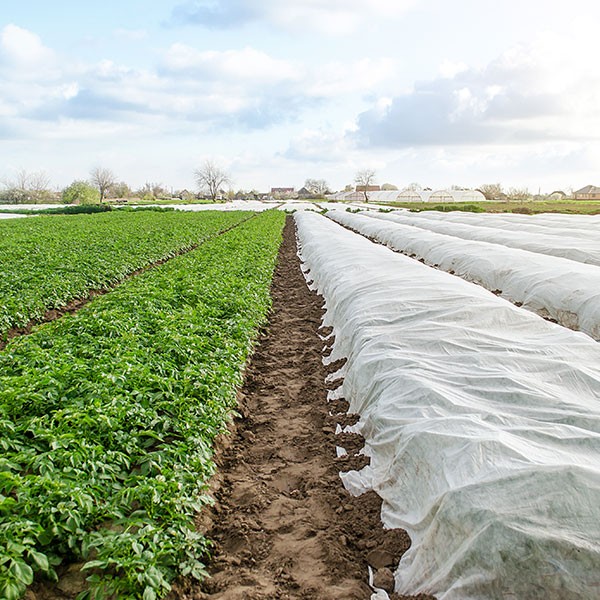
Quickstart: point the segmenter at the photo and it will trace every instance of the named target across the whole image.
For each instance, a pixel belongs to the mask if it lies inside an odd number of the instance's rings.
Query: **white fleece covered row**
[[[434,232],[384,219],[368,218],[372,214],[331,211],[326,215],[332,219],[394,249],[423,259],[429,265],[433,265],[483,286],[490,291],[500,291],[502,296],[545,317],[550,317],[567,327],[585,332],[595,339],[600,341],[600,267],[566,259],[490,243],[468,240]]]
[[[455,211],[451,212],[423,211],[417,214],[420,217],[434,220],[456,222],[478,226],[515,231],[542,233],[561,236],[588,237],[597,241],[599,236],[600,228],[600,215],[581,215],[554,213],[549,213],[533,215],[527,215],[511,213],[472,213]]]
[[[542,254],[566,258],[579,262],[600,266],[600,234],[593,239],[586,234],[577,236],[571,231],[567,234],[554,235],[521,230],[520,226],[516,224],[512,229],[501,229],[468,224],[445,219],[423,216],[426,213],[413,214],[406,212],[381,213],[369,212],[369,216],[425,229],[469,240],[482,241],[530,251]]]
[[[457,211],[447,212],[442,212],[434,210],[420,211],[419,216],[446,221],[457,221],[461,223],[467,223],[489,227],[501,227],[503,223],[515,225],[519,224],[534,227],[542,227],[559,231],[564,228],[577,231],[586,230],[592,230],[597,231],[600,226],[600,215],[578,215],[566,213],[542,213],[534,215],[525,215],[517,213],[477,213]]]
[[[326,300],[325,325],[334,327],[335,343],[329,361],[347,358],[341,392],[350,403],[350,412],[361,414],[360,426],[372,464],[347,481],[368,481],[383,499],[382,518],[387,526],[406,528],[414,543],[402,559],[396,573],[396,591],[403,593],[433,592],[440,600],[496,598],[597,599],[600,591],[600,345],[583,334],[552,324],[466,281],[431,268],[370,241],[315,213],[296,213],[300,252],[308,277]]]

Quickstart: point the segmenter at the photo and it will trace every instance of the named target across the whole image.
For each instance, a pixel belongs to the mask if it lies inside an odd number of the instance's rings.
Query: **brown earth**
[[[318,334],[322,313],[322,298],[309,290],[300,269],[293,220],[289,216],[272,287],[273,303],[269,324],[247,370],[246,381],[240,397],[239,417],[232,426],[232,434],[221,441],[217,452],[218,474],[213,482],[214,507],[203,515],[198,525],[215,543],[214,558],[208,567],[211,577],[202,584],[189,580],[177,583],[169,598],[187,600],[287,600],[296,599],[327,600],[361,600],[370,598],[372,591],[368,585],[368,563],[373,566],[382,587],[392,584],[391,571],[411,543],[403,530],[384,530],[380,518],[381,500],[373,491],[355,499],[346,492],[339,477],[339,471],[364,466],[365,456],[336,459],[335,446],[345,446],[352,456],[362,445],[358,435],[334,435],[336,423],[351,424],[357,421],[356,415],[347,415],[348,403],[343,400],[327,403],[327,391],[341,382],[325,385],[325,377],[340,364],[327,368],[322,365],[323,342]],[[393,599],[409,598],[391,594]],[[422,595],[414,598],[432,598]]]

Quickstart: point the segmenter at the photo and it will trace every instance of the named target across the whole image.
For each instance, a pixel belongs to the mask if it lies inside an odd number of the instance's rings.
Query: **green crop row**
[[[9,328],[24,326],[31,320],[40,318],[49,308],[62,308],[74,299],[86,296],[90,289],[104,288],[122,280],[131,273],[153,262],[172,257],[178,252],[192,247],[218,232],[248,217],[249,213],[239,212],[167,213],[114,211],[109,213],[92,215],[35,217],[0,221],[0,338]]]
[[[0,554],[0,597],[10,600],[21,597],[35,577],[56,578],[59,564],[83,562],[89,587],[79,598],[154,599],[166,594],[174,577],[183,574],[203,578],[207,541],[194,530],[194,516],[206,502],[206,481],[213,472],[212,445],[215,436],[223,431],[236,403],[236,391],[242,382],[244,365],[270,305],[269,289],[285,216],[273,210],[251,219],[194,250],[127,281],[109,294],[97,298],[77,313],[38,328],[33,334],[13,340],[0,355],[0,522]]]

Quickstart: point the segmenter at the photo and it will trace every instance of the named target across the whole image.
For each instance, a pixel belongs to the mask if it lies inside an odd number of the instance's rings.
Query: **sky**
[[[352,183],[358,170],[374,169],[378,183],[391,183],[401,188],[415,182],[433,188],[501,183],[505,188],[526,187],[533,193],[600,185],[600,73],[597,47],[600,3],[595,0],[201,0],[105,0],[101,3],[60,0],[0,0],[0,180],[9,181],[20,170],[48,173],[54,188],[64,187],[75,179],[86,179],[94,166],[106,167],[134,188],[149,182],[175,189],[195,189],[194,171],[209,159],[229,173],[233,189],[268,191],[271,187],[301,187],[307,178],[325,179],[334,191]]]

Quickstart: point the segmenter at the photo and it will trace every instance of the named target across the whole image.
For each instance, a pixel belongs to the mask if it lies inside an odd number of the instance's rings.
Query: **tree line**
[[[69,204],[100,204],[107,200],[136,198],[147,201],[180,199],[181,200],[207,199],[214,202],[232,200],[236,198],[258,198],[262,196],[257,190],[233,192],[231,175],[213,160],[207,160],[193,172],[198,191],[180,190],[169,190],[161,183],[147,182],[138,189],[131,189],[127,183],[120,181],[111,169],[97,166],[90,170],[88,179],[75,180],[61,191],[50,189],[50,177],[43,171],[29,172],[23,169],[17,171],[13,178],[0,180],[0,203],[22,204],[27,203],[63,202]],[[512,187],[505,190],[500,183],[481,184],[477,189],[483,193],[487,200],[513,202],[550,199],[553,194],[531,194],[527,188]],[[388,182],[378,187],[376,172],[372,169],[361,169],[355,173],[354,185],[346,185],[345,191],[356,191],[363,194],[365,203],[369,201],[369,192],[375,189],[390,190],[399,189]],[[325,179],[307,178],[302,189],[305,198],[323,198],[332,191],[328,183]],[[424,189],[417,183],[411,183],[406,189]],[[455,185],[451,189],[466,189]],[[572,194],[563,194],[565,198]],[[286,194],[278,194],[284,198]]]

